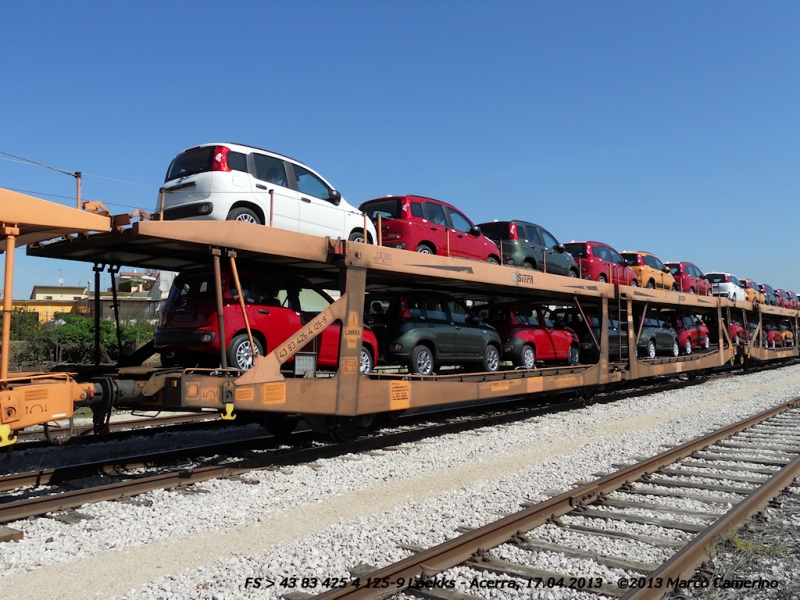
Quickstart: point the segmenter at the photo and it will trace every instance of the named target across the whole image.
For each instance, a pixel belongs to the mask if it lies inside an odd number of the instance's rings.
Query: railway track
[[[740,525],[784,493],[800,494],[800,490],[788,491],[800,474],[800,399],[794,400],[666,451],[538,503],[523,504],[523,510],[474,530],[462,530],[462,535],[432,548],[400,545],[412,554],[396,563],[379,569],[363,563],[350,570],[354,580],[316,596],[314,600],[385,598],[396,595],[455,600],[478,598],[468,593],[470,588],[504,588],[513,593],[569,588],[627,600],[659,598],[672,589],[700,587],[718,580],[702,568],[708,552],[726,533]],[[661,564],[584,550],[581,541],[595,538],[626,540],[655,548],[671,556]],[[574,572],[547,570],[536,565],[539,553],[556,554],[564,561],[590,560],[601,570],[614,574],[612,579],[585,575],[587,566],[575,566]],[[546,529],[569,533],[573,540],[570,545],[548,541]],[[295,600],[312,597],[297,591],[283,596]],[[635,524],[641,531],[634,533],[619,524]],[[465,579],[464,573],[473,573],[472,584]]]
[[[351,442],[319,444],[311,431],[297,432],[291,436],[292,449],[281,448],[281,442],[270,435],[248,440],[190,447],[23,473],[11,474],[0,478],[0,524],[57,511],[73,509],[89,503],[127,498],[153,490],[184,487],[211,479],[240,476],[250,471],[311,462],[315,460],[385,448],[426,438],[527,419],[540,415],[578,409],[584,407],[586,401],[572,397],[563,401],[564,394],[553,395],[548,404],[530,406],[528,400],[519,399],[502,403],[454,408],[431,413],[421,413],[402,418],[395,424],[401,426],[400,431],[380,432]],[[700,384],[702,380],[679,380],[663,382],[656,386],[618,391],[597,396],[594,402],[606,403]],[[156,467],[177,461],[196,459],[200,456],[214,457],[214,464],[188,469],[182,468],[147,474],[133,474],[130,470]],[[98,476],[104,477],[103,483],[78,489],[39,490],[38,486],[61,486],[72,481]],[[229,456],[259,450],[268,451],[264,456],[235,460]],[[108,484],[107,479],[119,479]]]

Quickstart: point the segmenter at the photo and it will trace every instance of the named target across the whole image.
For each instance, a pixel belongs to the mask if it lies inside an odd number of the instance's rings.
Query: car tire
[[[498,265],[500,264],[499,260],[495,257],[493,256],[489,256],[486,261],[489,264]]]
[[[418,253],[425,254],[433,255],[434,253],[433,249],[427,244],[423,243],[422,243],[417,246],[416,250]]]
[[[499,348],[489,343],[486,347],[484,352],[483,363],[484,370],[488,372],[493,372],[499,370],[500,356]]]
[[[568,277],[573,278],[578,278],[579,276],[578,272],[572,269],[571,268],[568,272]]]
[[[645,287],[649,289],[655,289],[655,284],[653,280],[650,280]]]
[[[246,222],[257,224],[262,224],[261,220],[253,210],[242,207],[231,210],[227,215],[226,220]]]
[[[521,266],[523,269],[532,270],[535,268],[533,264],[528,261],[523,261],[521,265]]]
[[[706,335],[704,338],[703,343],[702,345],[705,350],[708,350],[710,347],[710,341],[709,336]]]
[[[692,348],[691,339],[687,338],[687,339],[684,345],[684,354],[689,355],[693,354],[692,353]]]
[[[680,347],[677,339],[675,339],[674,341],[673,339],[672,352],[672,356],[677,358],[680,354]]]
[[[229,366],[243,370],[247,370],[253,367],[255,357],[253,354],[247,334],[243,333],[234,337],[228,347],[228,360]],[[255,351],[256,355],[264,356],[264,349],[260,341],[254,337]]]
[[[573,344],[570,347],[568,355],[568,359],[567,361],[570,366],[574,366],[579,364],[580,360],[580,352],[578,346]]]
[[[366,243],[364,234],[360,231],[354,230],[349,234],[348,241],[360,243]]]
[[[607,279],[605,275],[601,274],[600,276],[599,274],[597,281],[600,283],[607,283]]]
[[[373,370],[374,366],[374,362],[372,352],[368,347],[362,344],[360,356],[360,360],[359,369],[361,374],[365,375],[369,373]]]
[[[691,287],[689,291],[690,294],[695,295],[696,291],[695,293],[695,288],[693,287]]]
[[[638,281],[635,279],[634,278],[631,282],[631,287],[638,287]]]
[[[434,370],[434,358],[433,351],[428,347],[424,345],[417,345],[412,352],[409,369],[412,373],[422,375],[431,375]]]
[[[678,288],[676,284],[673,284],[671,287],[671,291],[678,291]]]
[[[656,346],[653,340],[649,340],[646,349],[646,357],[650,359],[652,359],[656,358]]]
[[[734,345],[736,346],[740,346],[740,338],[738,334],[737,334],[734,341]]]
[[[526,369],[535,369],[536,362],[536,358],[535,349],[532,345],[528,344],[523,346],[520,356],[519,366],[520,366]]]

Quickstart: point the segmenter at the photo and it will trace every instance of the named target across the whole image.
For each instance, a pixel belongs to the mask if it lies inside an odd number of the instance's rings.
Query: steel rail
[[[723,536],[747,522],[752,516],[761,510],[784,489],[792,484],[794,480],[800,473],[800,454],[787,465],[721,517],[709,528],[695,538],[652,573],[648,574],[646,579],[655,581],[662,580],[664,587],[643,588],[634,590],[623,596],[623,600],[646,600],[661,598],[670,588],[666,585],[671,580],[688,580],[693,577],[697,568],[709,557],[709,549],[715,548]]]
[[[252,471],[334,457],[356,452],[363,452],[441,435],[522,420],[535,416],[583,408],[586,404],[581,400],[572,399],[561,403],[510,410],[504,413],[487,415],[405,431],[378,435],[353,441],[312,448],[305,448],[268,456],[137,478],[107,485],[0,503],[0,523],[41,515],[49,512],[77,508],[83,504],[125,498],[153,490],[188,486],[202,481],[239,475]],[[127,467],[151,464],[160,458],[158,453],[110,461],[102,461],[43,471],[6,476],[0,479],[0,489],[18,489],[24,485],[43,485],[47,483],[100,474],[108,475]],[[699,384],[702,380],[673,382],[651,388],[619,392],[596,399],[598,403],[606,403]],[[499,408],[493,403],[429,413],[421,413],[402,418],[401,422],[417,422],[440,418],[454,418],[469,412]],[[196,456],[198,451],[211,452],[214,448],[218,453],[220,444],[161,453],[184,456]],[[505,406],[523,404],[525,399],[506,402]],[[270,442],[272,437],[258,438],[260,442]],[[229,446],[241,442],[227,442]]]
[[[694,452],[785,411],[800,406],[797,398],[751,417],[666,451],[656,456],[640,462],[526,509],[426,550],[421,551],[401,561],[376,570],[369,574],[370,580],[390,582],[390,587],[400,579],[409,582],[420,578],[427,579],[466,562],[480,550],[494,548],[510,541],[515,535],[522,534],[601,498],[601,494],[608,494],[629,483],[688,456]],[[361,585],[362,578],[350,582],[345,588],[330,590],[314,596],[314,600],[328,600],[336,598],[361,599],[372,599],[384,597],[388,589],[376,589]],[[393,592],[403,591],[400,585]]]

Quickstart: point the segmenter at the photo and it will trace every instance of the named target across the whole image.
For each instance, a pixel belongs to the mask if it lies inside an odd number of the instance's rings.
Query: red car
[[[564,325],[557,327],[540,307],[532,307],[526,304],[499,304],[478,307],[481,320],[493,326],[497,331],[502,341],[503,359],[512,361],[515,365],[529,369],[535,368],[537,361],[564,361],[571,365],[579,363],[579,339],[574,331]]]
[[[787,292],[781,289],[776,289],[776,294],[779,300],[781,307],[789,309],[796,309],[797,305],[796,299],[792,298],[789,292]]]
[[[706,278],[702,271],[692,263],[688,262],[667,262],[666,265],[675,279],[680,291],[699,295],[712,296],[712,288],[711,284]]]
[[[748,330],[744,328],[743,324],[739,321],[732,319],[729,326],[729,331],[731,339],[736,346],[744,344],[749,344],[750,335]]]
[[[382,242],[384,246],[444,256],[448,256],[448,238],[450,256],[484,261],[495,264],[500,264],[500,251],[497,245],[482,234],[480,228],[454,207],[438,200],[416,196],[392,196],[368,201],[361,205],[360,210],[369,216],[377,226],[377,219],[380,214],[382,222]]]
[[[783,335],[781,329],[777,324],[769,322],[764,322],[763,326],[766,336],[767,347],[772,348],[783,347]]]
[[[181,273],[175,280],[168,298],[160,308],[160,320],[154,336],[154,346],[160,352],[163,366],[218,366],[220,350],[218,319],[216,308],[214,276],[212,270],[193,270]],[[300,279],[270,275],[244,270],[240,272],[240,284],[245,300],[248,319],[258,354],[264,355],[284,342],[333,301],[325,292],[312,286]],[[225,343],[229,366],[244,370],[251,368],[254,360],[253,351],[248,338],[236,289],[229,272],[222,271]],[[326,368],[337,369],[339,360],[340,323],[334,323],[326,328],[311,344],[318,349],[317,365]],[[360,366],[361,373],[371,371],[378,354],[377,338],[370,329],[364,328]]]
[[[702,320],[694,316],[677,313],[672,320],[672,324],[678,335],[680,346],[684,354],[691,354],[694,347],[705,349],[710,347],[709,329]]]
[[[566,249],[573,257],[578,264],[580,271],[580,276],[584,279],[607,283],[635,286],[639,285],[635,273],[631,267],[627,265],[621,255],[612,247],[603,243],[591,241],[587,242],[572,242],[564,245]]]

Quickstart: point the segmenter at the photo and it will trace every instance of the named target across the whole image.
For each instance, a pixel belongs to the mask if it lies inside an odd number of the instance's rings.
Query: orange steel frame
[[[48,242],[28,250],[31,254],[85,260],[116,255],[121,265],[169,267],[178,255],[190,256],[198,264],[209,264],[203,258],[229,256],[234,274],[237,260],[261,261],[263,268],[294,268],[337,273],[344,289],[341,297],[283,344],[256,359],[254,368],[242,374],[233,369],[201,370],[119,370],[119,377],[129,385],[125,406],[194,410],[214,408],[233,418],[235,411],[261,411],[346,418],[472,400],[518,396],[571,388],[596,388],[622,381],[710,369],[735,359],[743,351],[730,342],[722,311],[737,309],[760,319],[762,313],[790,320],[796,332],[798,312],[682,293],[613,285],[443,256],[429,255],[366,244],[322,238],[256,225],[227,221],[140,221],[123,231],[96,228],[105,232],[78,239]],[[359,372],[365,291],[385,285],[422,289],[442,289],[464,296],[528,299],[552,305],[594,303],[601,323],[600,358],[596,364],[485,373],[460,373],[429,376],[375,373],[363,377]],[[715,351],[674,359],[640,360],[636,354],[634,307],[649,306],[702,313],[717,319],[719,335]],[[339,370],[331,376],[316,378],[285,378],[281,366],[336,320],[342,323]],[[628,360],[611,363],[608,352],[609,303],[623,307],[627,316]],[[788,350],[748,349],[747,358],[760,361],[799,355],[796,346]],[[126,220],[114,217],[112,223]]]

